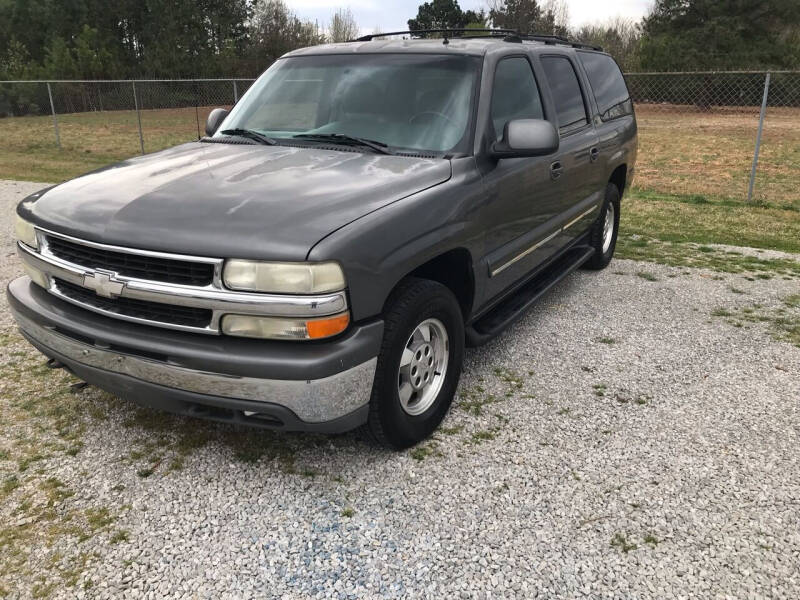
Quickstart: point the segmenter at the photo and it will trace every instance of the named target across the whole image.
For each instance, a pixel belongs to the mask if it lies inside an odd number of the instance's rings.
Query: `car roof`
[[[527,49],[551,51],[555,49],[564,50],[572,49],[571,43],[547,43],[535,40],[510,41],[498,36],[484,37],[456,37],[446,38],[379,39],[325,44],[298,49],[285,54],[283,57],[336,54],[413,53],[432,53],[481,56],[494,49],[523,45]],[[587,50],[598,50],[586,46]]]

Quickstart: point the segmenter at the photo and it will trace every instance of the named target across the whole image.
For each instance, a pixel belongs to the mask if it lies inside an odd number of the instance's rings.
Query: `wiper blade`
[[[219,132],[225,135],[232,135],[251,139],[265,145],[274,145],[277,143],[274,139],[264,135],[254,130],[238,128],[228,129]]]
[[[294,138],[307,139],[314,141],[339,143],[340,144],[361,146],[370,148],[379,153],[386,154],[394,154],[385,143],[373,140],[337,133],[314,133],[310,134],[298,134],[293,136]]]

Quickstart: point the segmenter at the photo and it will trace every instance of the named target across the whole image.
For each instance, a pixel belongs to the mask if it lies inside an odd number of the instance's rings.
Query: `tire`
[[[610,262],[614,254],[618,233],[620,214],[620,193],[616,185],[609,183],[606,187],[605,198],[601,212],[597,220],[591,228],[589,243],[595,250],[594,255],[582,266],[590,270],[600,270],[605,268]],[[610,211],[614,211],[610,219],[613,229],[610,233],[610,240],[605,234],[606,218]]]
[[[464,326],[460,307],[454,295],[448,288],[434,281],[410,278],[401,283],[391,296],[384,314],[384,338],[378,360],[369,407],[368,421],[360,430],[365,437],[378,444],[396,450],[411,447],[428,437],[443,420],[452,402],[461,373],[464,349]],[[427,329],[429,341],[424,340]],[[442,363],[442,356],[446,356],[446,363]]]

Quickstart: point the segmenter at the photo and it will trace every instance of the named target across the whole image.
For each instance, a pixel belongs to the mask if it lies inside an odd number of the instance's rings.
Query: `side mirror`
[[[557,151],[559,147],[559,138],[557,130],[549,121],[536,119],[517,119],[506,123],[502,140],[494,143],[491,150],[492,156],[496,159],[538,156],[551,154]]]
[[[228,109],[216,108],[209,113],[205,127],[205,132],[208,137],[212,136],[229,113]]]

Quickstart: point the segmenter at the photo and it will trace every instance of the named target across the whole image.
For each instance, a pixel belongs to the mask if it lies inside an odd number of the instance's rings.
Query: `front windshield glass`
[[[234,129],[252,130],[279,141],[283,139],[311,142],[308,137],[298,139],[293,136],[337,134],[377,141],[391,148],[433,152],[461,152],[467,144],[472,103],[480,61],[474,57],[462,56],[397,54],[369,54],[365,55],[319,55],[295,57],[278,60],[254,83],[218,129],[215,137],[223,136],[222,131]]]

